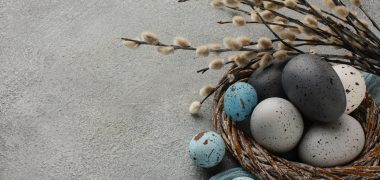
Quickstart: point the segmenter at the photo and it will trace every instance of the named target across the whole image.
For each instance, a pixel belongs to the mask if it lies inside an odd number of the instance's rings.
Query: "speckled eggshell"
[[[286,64],[286,61],[277,62],[279,61],[277,61],[268,67],[264,69],[260,69],[255,71],[249,78],[248,83],[252,85],[255,89],[258,95],[258,98],[259,102],[267,98],[273,97],[277,97],[286,98],[286,95],[282,87],[282,72]]]
[[[299,55],[290,60],[285,67],[282,76],[282,84],[285,92],[288,98],[302,113],[306,117],[311,120],[326,122],[331,122],[335,121],[345,112],[346,106],[346,98],[344,88],[337,74],[329,63],[320,59],[317,55],[304,54],[303,55]]]
[[[352,117],[344,113],[338,120],[337,122],[329,123],[318,123],[314,124],[311,128],[305,135],[300,144],[299,149],[299,155],[302,162],[315,166],[322,167],[328,167],[347,164],[358,156],[362,150],[364,146],[365,142],[365,135],[363,129],[358,121]]]
[[[257,104],[257,94],[255,90],[250,84],[242,82],[237,82],[230,86],[227,90],[224,96],[224,110],[226,114],[227,115],[234,121],[242,121],[249,118],[254,108]]]
[[[193,137],[189,145],[189,153],[190,157],[195,165],[201,167],[207,168],[215,166],[221,162],[224,156],[225,152],[225,144],[221,136],[214,132],[211,131],[207,132],[202,132]]]
[[[293,149],[297,145],[300,140],[302,136],[304,126],[302,116],[293,104],[286,100],[281,98],[273,97],[275,98],[269,98],[264,100],[257,105],[252,114],[250,123],[252,135],[256,142],[263,146],[268,150],[275,153],[282,153],[287,152]]]
[[[341,64],[339,65],[332,66],[338,75],[344,87],[346,95],[346,108],[345,113],[348,114],[355,110],[361,103],[363,100],[365,96],[366,90],[366,86],[365,81],[361,74],[357,69],[353,67],[348,65]]]

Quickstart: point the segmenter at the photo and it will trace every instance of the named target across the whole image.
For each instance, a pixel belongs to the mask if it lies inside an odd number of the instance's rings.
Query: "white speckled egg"
[[[336,122],[330,123],[317,123],[313,125],[310,129],[304,136],[300,144],[299,149],[299,155],[302,162],[315,166],[324,167],[329,167],[333,166],[342,165],[348,163],[357,157],[363,149],[365,141],[365,137],[364,132],[359,122],[355,119],[347,114],[343,114]]]
[[[338,65],[333,66],[333,67],[336,72],[341,80],[345,90],[346,96],[346,103],[347,101],[345,113],[348,114],[355,110],[361,103],[365,97],[366,89],[365,81],[360,72],[355,68],[351,66],[342,64]]]
[[[268,150],[275,153],[282,153],[287,152],[293,149],[298,143],[302,136],[304,126],[302,116],[293,104],[286,100],[281,98],[273,97],[264,100],[257,105],[252,114],[250,123],[252,135],[256,142],[263,146]]]
[[[215,166],[222,161],[223,158],[225,153],[225,144],[221,136],[215,132],[210,131],[208,132],[202,132],[193,137],[189,145],[189,153],[190,157],[195,165],[200,167],[204,167],[207,168]]]

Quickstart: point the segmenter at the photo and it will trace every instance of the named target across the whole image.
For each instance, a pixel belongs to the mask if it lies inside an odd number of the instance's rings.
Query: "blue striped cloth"
[[[367,91],[371,97],[375,99],[376,104],[380,107],[380,77],[373,74],[366,73],[362,73],[365,80],[366,84]],[[227,170],[216,175],[210,178],[210,180],[233,180],[234,178],[241,177],[249,177],[254,179],[258,179],[259,178],[254,178],[251,174],[240,167],[236,168],[235,168]]]

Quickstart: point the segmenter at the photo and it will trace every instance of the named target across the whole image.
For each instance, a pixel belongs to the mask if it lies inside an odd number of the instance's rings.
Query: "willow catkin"
[[[200,46],[196,48],[196,55],[198,56],[207,57],[209,55],[210,51],[208,46],[204,45],[202,46]]]
[[[183,37],[178,36],[177,38],[176,36],[173,42],[174,44],[178,46],[185,47],[191,46],[191,44],[189,40]]]
[[[193,102],[192,102],[189,108],[189,112],[192,114],[198,114],[201,108],[201,103],[199,101],[195,101]]]
[[[126,47],[131,49],[135,49],[139,47],[141,45],[138,43],[133,41],[123,40],[122,39],[122,44]]]
[[[261,49],[267,49],[272,48],[272,43],[271,39],[270,39],[266,37],[260,37],[258,40],[258,42],[257,47]]]
[[[228,6],[229,7],[239,7],[241,2],[239,1],[241,0],[223,0],[224,5]]]
[[[232,23],[236,26],[240,27],[245,26],[246,22],[244,18],[245,17],[239,16],[234,16],[232,19]]]
[[[151,44],[155,45],[159,44],[159,37],[153,33],[151,32],[146,31],[141,33],[141,38],[146,42],[149,44]]]
[[[202,96],[207,96],[212,93],[215,89],[216,88],[212,85],[207,85],[203,86],[199,91],[199,94]]]
[[[286,7],[295,8],[297,5],[297,0],[285,0],[284,3],[284,4]]]
[[[174,53],[174,50],[176,50],[172,47],[157,47],[157,52],[161,53],[159,54],[168,55]]]
[[[252,43],[252,39],[250,37],[246,36],[240,36],[236,39],[244,46],[247,46],[251,44]]]
[[[212,7],[216,8],[220,8],[224,7],[224,4],[222,0],[212,0],[210,4]]]
[[[336,15],[341,18],[345,19],[349,14],[349,10],[344,6],[336,6],[334,9],[334,11],[335,15]]]
[[[224,60],[222,59],[216,59],[212,61],[211,61],[208,66],[210,69],[215,70],[219,70],[223,68],[224,66]]]
[[[280,50],[276,51],[274,54],[273,52],[273,57],[278,60],[286,60],[288,58],[287,51],[283,50]]]
[[[232,37],[225,37],[223,41],[224,46],[233,50],[238,50],[242,48],[242,44],[234,38]]]

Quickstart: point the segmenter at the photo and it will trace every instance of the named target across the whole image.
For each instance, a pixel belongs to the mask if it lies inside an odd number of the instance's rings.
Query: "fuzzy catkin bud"
[[[199,94],[202,96],[207,96],[212,93],[215,89],[215,87],[211,85],[207,85],[203,86],[199,91]]]
[[[238,50],[242,48],[242,44],[234,38],[232,37],[225,37],[223,41],[224,46],[233,50]]]
[[[141,45],[138,43],[133,41],[123,40],[122,39],[122,44],[126,47],[131,49],[135,49],[139,47]]]
[[[274,3],[272,2],[264,2],[264,8],[266,9],[273,10],[277,10],[281,8],[283,6]]]
[[[283,24],[287,24],[289,21],[289,20],[280,16],[276,16],[273,20],[276,22],[283,22]]]
[[[229,7],[239,7],[241,2],[239,1],[241,0],[223,0],[224,5],[228,6]]]
[[[352,0],[352,4],[358,7],[360,7],[362,3],[362,1],[360,0]]]
[[[185,47],[191,46],[191,44],[189,40],[183,37],[175,37],[174,41],[173,42],[174,44],[178,46]]]
[[[288,58],[287,53],[287,51],[283,50],[280,50],[276,51],[273,55],[274,58],[278,60],[286,60]]]
[[[237,66],[238,65],[240,67],[245,67],[250,61],[243,56],[237,55],[236,54],[233,58],[233,59]]]
[[[318,27],[318,22],[316,18],[314,16],[310,15],[306,15],[304,18],[304,20],[305,24],[311,27],[316,28]]]
[[[323,4],[327,7],[331,9],[335,8],[336,6],[336,5],[333,0],[323,0]]]
[[[273,57],[273,56],[268,53],[264,54],[259,62],[260,68],[264,68],[268,66],[272,63]]]
[[[288,39],[290,41],[294,41],[296,38],[296,34],[293,32],[289,30],[285,30],[281,32],[280,37],[283,39]]]
[[[284,3],[284,4],[286,7],[295,8],[297,5],[297,1],[295,0],[285,0]]]
[[[252,11],[251,14],[251,20],[254,22],[262,22],[262,21],[258,15],[257,16],[256,11]]]
[[[221,8],[225,5],[224,4],[222,0],[212,0],[210,4],[212,7],[217,8]]]
[[[261,17],[266,21],[272,21],[276,16],[271,12],[267,10],[260,12]]]
[[[219,70],[223,68],[224,66],[224,60],[222,59],[216,59],[212,61],[211,61],[208,66],[210,69],[215,70]]]
[[[161,53],[159,54],[168,55],[174,53],[174,50],[176,50],[172,47],[168,47],[170,46],[166,47],[157,47],[157,52]]]
[[[192,102],[192,103],[189,108],[189,112],[192,114],[198,114],[200,110],[201,106],[201,103],[199,101],[196,101]]]
[[[344,6],[336,6],[334,9],[334,13],[341,18],[346,18],[349,14],[349,13],[348,9]]]
[[[271,39],[270,39],[266,37],[262,37],[260,38],[259,38],[258,42],[257,47],[261,49],[267,49],[272,48],[272,43]]]
[[[199,56],[207,57],[209,55],[210,51],[208,47],[209,46],[204,45],[202,46],[200,46],[196,48],[196,55]]]
[[[159,44],[159,40],[158,36],[151,32],[148,32],[146,31],[141,33],[141,38],[146,42],[150,44],[156,45]]]
[[[235,16],[232,18],[232,22],[235,26],[242,27],[240,26],[245,26],[246,22],[244,18],[245,17],[239,16]]]
[[[247,46],[251,44],[252,42],[251,38],[246,36],[240,36],[237,38],[240,43],[244,46]]]
[[[284,26],[278,25],[270,25],[270,28],[273,29],[273,30],[278,32],[283,30],[284,28]],[[277,22],[274,23],[281,24],[285,24],[281,21],[279,21]]]

